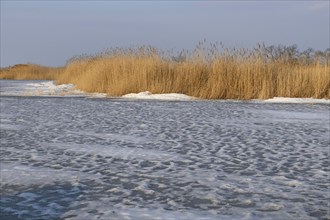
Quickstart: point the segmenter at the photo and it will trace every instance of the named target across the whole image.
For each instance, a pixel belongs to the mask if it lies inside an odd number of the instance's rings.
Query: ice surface
[[[93,99],[82,97],[46,97],[0,96],[0,129],[1,141],[0,165],[1,189],[0,208],[1,218],[8,219],[179,219],[326,219],[330,216],[328,206],[329,192],[329,106],[322,104],[276,104],[261,102],[192,101],[131,101],[127,99]]]
[[[25,166],[18,163],[1,163],[1,184],[4,190],[3,193],[8,193],[5,186],[10,185],[19,185],[24,186],[22,185],[29,186],[34,185],[43,186],[48,184],[52,184],[57,181],[61,182],[66,181],[64,182],[69,182],[73,184],[83,177],[85,175],[80,172],[69,171],[63,172],[63,170],[58,170],[53,168],[47,167],[49,168],[37,167]],[[86,174],[85,177],[86,179]]]

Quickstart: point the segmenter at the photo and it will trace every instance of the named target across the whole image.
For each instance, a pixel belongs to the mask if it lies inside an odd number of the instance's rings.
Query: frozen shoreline
[[[57,85],[52,81],[24,81],[26,80],[18,81],[6,80],[6,81],[10,83],[8,85],[2,86],[1,91],[1,96],[42,96],[46,97],[50,96],[54,97],[78,97],[101,98],[118,98],[140,100],[169,100],[178,101],[205,100],[183,94],[177,93],[153,94],[148,91],[137,93],[131,93],[118,97],[113,97],[109,96],[105,93],[87,93],[77,89],[75,87],[73,84],[65,84]],[[275,98],[263,100],[259,99],[253,99],[248,101],[254,102],[265,103],[279,103],[314,104],[330,104],[330,100],[325,99],[305,98],[273,97]],[[232,100],[228,99],[223,101],[240,101],[238,100]],[[4,82],[5,80],[0,81],[0,82]]]

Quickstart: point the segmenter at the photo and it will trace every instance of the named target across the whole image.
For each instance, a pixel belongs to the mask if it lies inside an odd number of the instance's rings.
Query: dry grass
[[[330,74],[329,60],[323,61],[316,59],[306,61],[306,60],[279,57],[275,59],[269,59],[259,50],[233,50],[224,49],[220,50],[215,47],[208,49],[198,47],[193,53],[183,52],[175,59],[169,55],[148,46],[136,49],[115,49],[93,57],[84,57],[73,59],[68,63],[64,69],[51,69],[46,71],[42,68],[32,71],[28,74],[24,71],[15,70],[14,79],[26,79],[32,76],[36,79],[50,79],[55,80],[59,83],[73,83],[82,91],[108,93],[109,95],[118,96],[134,92],[149,91],[153,93],[181,93],[196,97],[208,99],[251,99],[258,98],[263,99],[275,97],[299,97],[330,98]],[[10,72],[6,71],[0,73],[0,78],[9,78]]]
[[[55,80],[58,78],[59,74],[63,72],[64,68],[62,67],[55,68],[51,67],[46,67],[38,65],[32,64],[18,64],[11,67],[6,68],[2,68],[0,71],[0,79],[23,80],[28,80],[32,79],[37,80]]]

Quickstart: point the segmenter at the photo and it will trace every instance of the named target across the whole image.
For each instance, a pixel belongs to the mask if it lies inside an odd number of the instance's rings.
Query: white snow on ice
[[[306,98],[297,98],[279,97],[275,97],[271,99],[264,100],[264,102],[273,103],[302,103],[319,104],[330,104],[330,100],[328,99],[324,99]]]
[[[86,93],[82,91],[75,88],[75,85],[71,84],[62,84],[58,85],[53,81],[16,81],[8,80],[8,82],[1,84],[1,95],[4,96],[47,96],[45,97],[52,96],[59,97],[63,96],[70,97],[84,97],[86,96],[92,98],[104,98],[108,95],[104,93]]]
[[[52,81],[15,81],[9,80],[7,81],[2,81],[1,86],[1,95],[4,96],[82,96],[85,94],[81,91],[76,89],[74,85],[72,84],[67,84],[57,85]]]
[[[189,100],[196,99],[196,98],[182,94],[176,93],[155,94],[150,93],[152,92],[147,91],[143,92],[137,93],[132,93],[121,96],[124,98],[135,99],[144,99],[161,100]]]
[[[39,95],[43,96],[47,95],[52,96],[50,95],[61,96],[71,94],[69,95],[80,94],[84,93],[79,90],[76,90],[74,85],[72,84],[67,84],[57,85],[52,81],[48,82],[34,83],[30,83],[26,84],[25,92],[24,90],[24,95],[29,96]]]

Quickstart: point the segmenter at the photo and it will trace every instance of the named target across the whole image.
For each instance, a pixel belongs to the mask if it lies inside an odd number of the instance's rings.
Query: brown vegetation
[[[17,64],[11,67],[3,68],[0,71],[0,79],[5,79],[24,80],[28,80],[32,79],[37,80],[55,80],[58,78],[59,74],[63,72],[64,68],[62,67],[46,67],[34,64]]]
[[[261,45],[252,50],[240,49],[228,49],[219,44],[213,44],[208,48],[204,48],[200,43],[193,52],[182,51],[175,57],[151,47],[143,47],[136,49],[112,49],[96,56],[87,56],[72,58],[64,68],[48,68],[37,66],[24,67],[22,71],[18,65],[8,69],[1,70],[0,78],[11,79],[50,79],[55,80],[59,83],[73,83],[81,90],[89,92],[100,92],[115,96],[134,92],[149,91],[153,93],[181,93],[196,97],[210,99],[250,99],[259,98],[263,99],[275,97],[301,97],[330,98],[330,80],[329,51],[322,52],[309,50],[299,53],[296,47],[273,46],[269,47]]]

